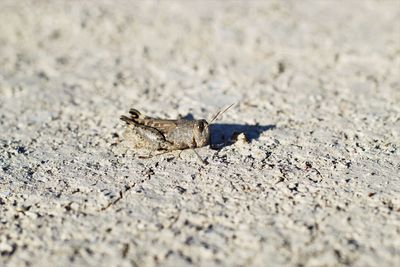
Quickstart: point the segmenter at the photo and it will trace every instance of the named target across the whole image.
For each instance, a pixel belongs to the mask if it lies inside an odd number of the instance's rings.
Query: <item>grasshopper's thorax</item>
[[[206,120],[196,120],[193,129],[193,140],[195,143],[195,147],[199,147],[206,146],[208,143],[209,145],[210,136],[208,124]]]

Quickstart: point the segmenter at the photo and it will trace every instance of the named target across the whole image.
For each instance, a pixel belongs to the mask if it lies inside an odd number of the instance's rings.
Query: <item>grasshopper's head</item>
[[[205,120],[197,120],[194,127],[194,140],[196,144],[196,147],[200,147],[205,146],[208,144],[210,139],[209,126],[208,122]]]

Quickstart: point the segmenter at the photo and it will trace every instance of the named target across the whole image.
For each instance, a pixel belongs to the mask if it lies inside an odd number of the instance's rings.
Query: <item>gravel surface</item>
[[[15,1],[1,0],[0,5],[0,266],[361,266],[396,266],[400,261],[400,1],[274,1],[230,2],[196,1]],[[133,107],[148,115],[166,118],[211,118],[214,112],[232,103],[237,103],[212,126],[213,146],[196,149],[205,164],[189,149],[142,160],[122,139],[124,124],[118,117]],[[244,133],[248,140],[231,140],[235,133]]]

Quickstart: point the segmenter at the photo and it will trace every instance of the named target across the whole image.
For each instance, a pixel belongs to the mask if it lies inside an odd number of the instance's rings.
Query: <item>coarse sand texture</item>
[[[179,267],[183,266],[225,267],[326,266],[385,267],[400,266],[400,0],[211,1],[130,1],[126,0],[72,1],[30,0],[22,1],[0,0],[0,267],[9,267],[148,266]],[[125,125],[119,118],[133,108],[149,116],[170,119],[210,119],[214,114],[233,103],[237,103],[210,125],[211,146],[168,153],[142,160],[138,151],[129,147],[123,137]]]

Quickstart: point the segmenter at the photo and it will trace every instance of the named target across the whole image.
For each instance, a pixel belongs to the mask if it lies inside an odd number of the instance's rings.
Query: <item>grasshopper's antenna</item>
[[[209,123],[210,124],[215,120],[221,115],[224,113],[234,105],[237,103],[233,103],[230,105],[222,111],[221,110],[216,113],[212,118]]]

